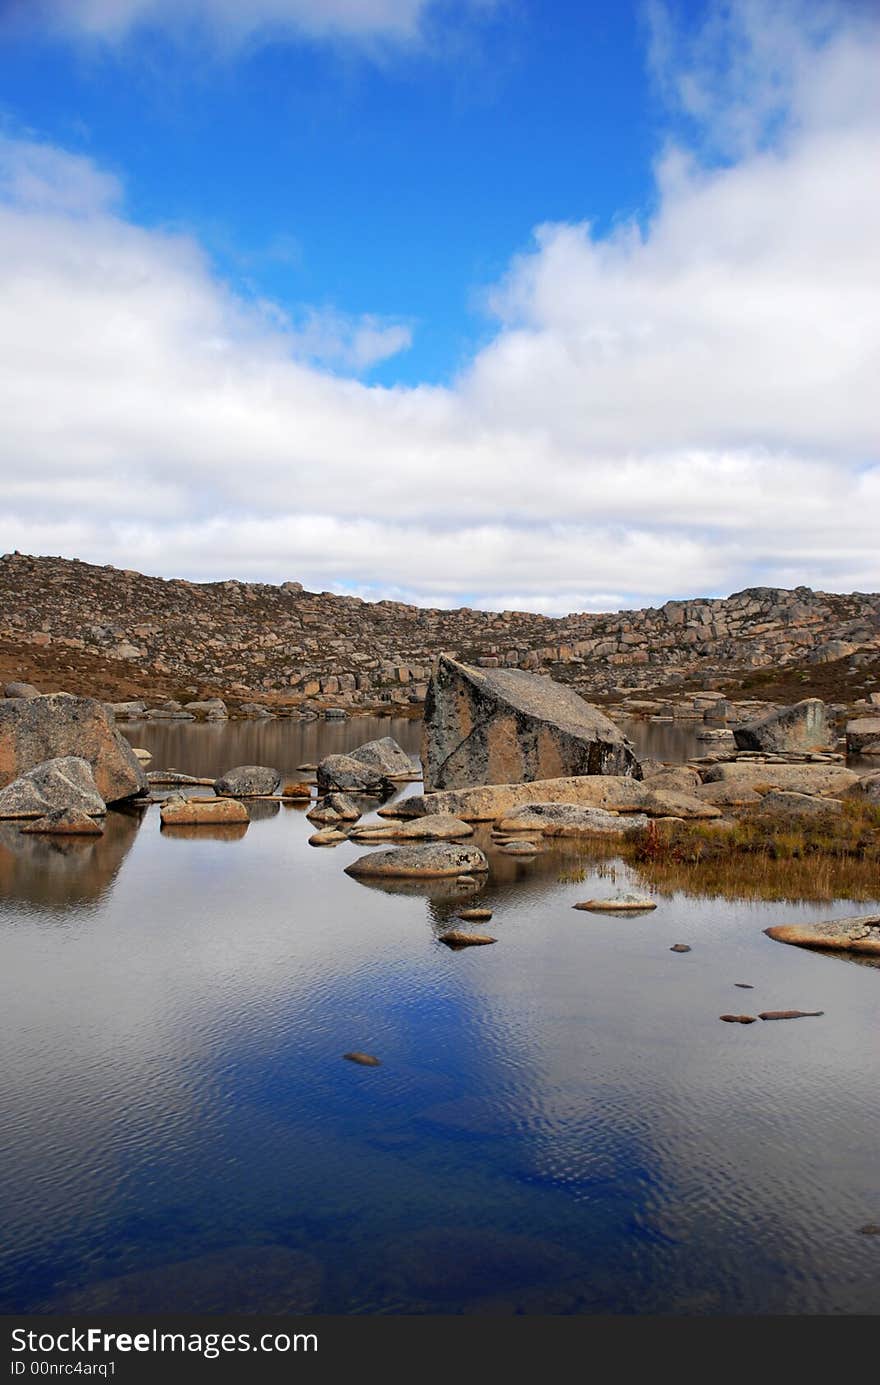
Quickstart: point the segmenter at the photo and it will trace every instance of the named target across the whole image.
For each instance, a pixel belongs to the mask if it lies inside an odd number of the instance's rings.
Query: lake
[[[0,1015],[3,1061],[0,1065],[0,1311],[169,1310],[361,1313],[876,1313],[880,1307],[880,1238],[859,1231],[880,1219],[878,1057],[880,970],[770,942],[761,931],[771,923],[871,912],[872,904],[778,905],[660,895],[655,913],[629,919],[574,911],[573,903],[632,884],[621,862],[590,866],[582,848],[567,843],[527,861],[502,856],[477,834],[492,862],[488,880],[471,892],[455,884],[368,886],[343,874],[362,847],[312,848],[303,808],[259,803],[242,835],[160,829],[158,809],[110,813],[102,839],[63,843],[22,837],[13,824],[0,825]],[[418,722],[359,719],[339,722],[137,725],[126,734],[154,752],[153,765],[204,775],[256,761],[295,775],[297,765],[388,733],[416,752]],[[463,904],[489,905],[497,945],[452,953],[437,940]],[[687,727],[640,728],[641,752],[682,759],[697,747]],[[721,1013],[787,1008],[825,1011],[821,1018],[744,1026],[719,1023]],[[380,1067],[357,1066],[341,1056],[356,1049],[379,1057]]]

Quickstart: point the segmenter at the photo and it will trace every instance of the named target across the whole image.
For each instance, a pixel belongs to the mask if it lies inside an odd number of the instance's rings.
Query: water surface
[[[0,1311],[98,1308],[372,1312],[864,1313],[877,1311],[880,1240],[858,1230],[880,1220],[877,1079],[880,972],[771,942],[761,933],[768,923],[871,911],[871,905],[774,906],[666,897],[653,914],[629,920],[575,912],[572,903],[628,885],[622,865],[590,869],[571,845],[524,862],[492,853],[492,874],[472,897],[492,908],[495,946],[452,953],[437,941],[465,898],[455,886],[368,888],[342,873],[359,848],[311,849],[303,809],[263,804],[241,836],[160,831],[158,812],[110,814],[104,838],[61,846],[0,827],[0,1146]],[[130,738],[154,750],[154,763],[208,775],[242,762],[270,762],[283,771],[388,732],[416,751],[417,722],[136,726]],[[739,1026],[719,1023],[720,1013],[796,1007],[825,1010],[823,1018]],[[381,1067],[358,1067],[341,1057],[353,1049],[379,1056]]]

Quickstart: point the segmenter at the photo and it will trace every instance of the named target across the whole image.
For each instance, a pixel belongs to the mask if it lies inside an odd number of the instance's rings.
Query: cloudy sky
[[[615,609],[765,585],[877,590],[880,584],[880,23],[868,0],[248,0],[0,0],[0,546],[206,580],[232,576],[428,603],[545,610]]]

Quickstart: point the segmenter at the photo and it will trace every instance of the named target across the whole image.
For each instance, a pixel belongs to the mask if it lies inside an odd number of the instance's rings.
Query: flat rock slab
[[[103,834],[104,826],[82,811],[75,809],[56,809],[34,821],[28,822],[19,829],[25,833],[70,836],[99,836]]]
[[[212,799],[208,800],[172,799],[163,803],[160,809],[160,814],[163,825],[174,826],[208,826],[220,824],[246,824],[250,821],[246,805],[235,799]]]
[[[509,817],[520,808],[538,804],[572,804],[626,814],[643,812],[650,816],[675,816],[701,819],[721,816],[721,810],[694,797],[677,791],[673,793],[653,790],[649,781],[644,783],[627,776],[574,776],[517,784],[498,784],[410,796],[386,810],[379,809],[380,816],[418,817],[431,813],[449,813],[465,821],[498,821]]]
[[[0,791],[0,818],[19,818],[40,817],[57,810],[72,810],[92,816],[102,816],[107,808],[97,789],[89,762],[79,757],[68,756],[54,758],[36,766]]]
[[[647,826],[648,816],[638,813],[620,815],[601,809],[566,803],[541,803],[535,802],[523,806],[500,820],[495,826],[502,832],[521,831],[538,831],[544,835],[565,837],[618,836]]]
[[[488,871],[488,863],[482,851],[474,847],[430,843],[400,847],[390,850],[370,853],[361,857],[346,868],[346,873],[355,877],[373,878],[390,877],[410,878],[458,876],[463,872]]]
[[[217,796],[240,798],[245,797],[268,796],[276,794],[281,784],[281,775],[275,768],[263,766],[247,765],[236,767],[227,771],[214,781],[214,789]]]
[[[880,955],[880,914],[876,914],[820,922],[811,924],[795,924],[774,926],[765,930],[766,935],[775,940],[794,945],[817,949],[838,950],[875,955]]]
[[[740,786],[780,789],[820,796],[836,796],[845,793],[859,783],[860,776],[843,766],[823,763],[778,763],[740,760],[713,765],[704,770],[704,783],[734,783]]]
[[[489,784],[529,782],[554,776],[614,774],[640,776],[641,771],[631,743],[603,712],[583,700],[573,689],[542,676],[518,670],[475,668],[442,655],[428,686],[423,727],[422,754],[425,787],[429,791]]]
[[[98,794],[106,804],[142,793],[147,786],[144,771],[128,743],[115,727],[113,716],[100,701],[90,698],[60,694],[0,701],[0,788],[50,760],[71,757],[84,760],[89,764]]]
[[[593,912],[626,913],[637,913],[653,911],[657,906],[654,901],[633,896],[624,896],[605,899],[592,899],[577,903],[573,907],[577,910]]]
[[[471,825],[449,814],[431,814],[424,817],[392,825],[376,824],[368,824],[355,831],[353,835],[356,840],[398,840],[407,841],[416,840],[435,841],[455,840],[472,836],[474,831]]]
[[[761,718],[733,729],[736,747],[743,750],[766,751],[812,751],[831,748],[831,734],[828,723],[827,708],[820,698],[807,698],[789,707],[776,710]]]

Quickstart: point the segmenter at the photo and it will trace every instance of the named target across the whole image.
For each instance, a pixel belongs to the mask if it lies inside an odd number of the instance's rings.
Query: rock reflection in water
[[[107,812],[104,833],[99,837],[67,838],[21,834],[17,822],[0,823],[0,899],[13,900],[61,911],[100,900],[112,885],[133,842],[141,822],[139,810]]]
[[[242,840],[247,832],[249,823],[218,823],[201,825],[162,825],[161,832],[163,840],[196,842],[201,841],[224,842],[237,842]]]

